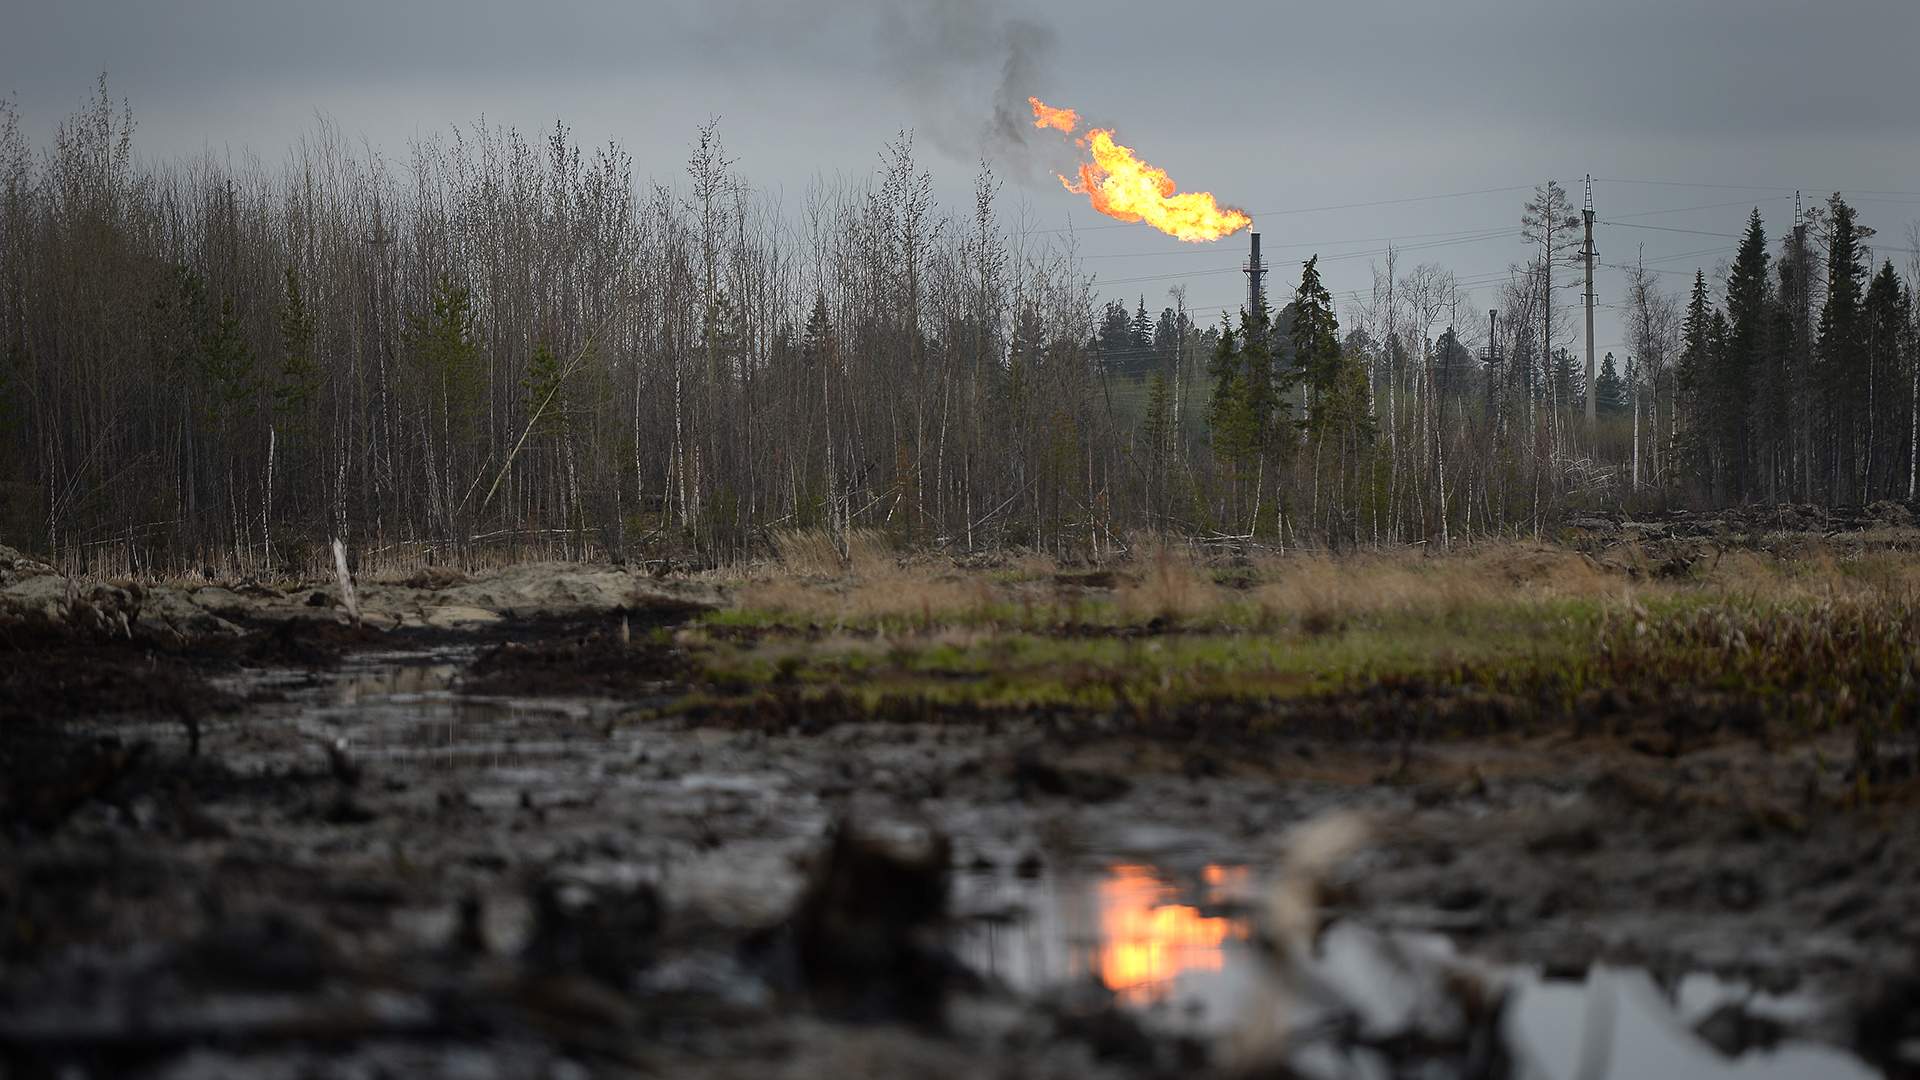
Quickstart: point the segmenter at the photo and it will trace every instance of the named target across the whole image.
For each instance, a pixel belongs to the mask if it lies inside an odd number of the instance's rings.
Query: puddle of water
[[[1044,873],[1030,880],[1002,874],[967,874],[958,881],[958,910],[987,914],[957,943],[963,959],[1019,991],[1036,992],[1092,978],[1108,988],[1128,1006],[1158,1014],[1168,1027],[1201,1032],[1220,1027],[1238,1002],[1254,990],[1251,968],[1234,960],[1251,931],[1244,913],[1253,880],[1247,866],[1206,864],[1188,884],[1176,882],[1148,863],[1114,862],[1103,873],[1092,875]]]
[[[1803,995],[1771,995],[1707,975],[1690,975],[1665,988],[1644,970],[1596,967],[1582,981],[1545,980],[1536,969],[1494,969],[1459,957],[1448,938],[1430,933],[1382,933],[1344,922],[1328,929],[1308,970],[1279,974],[1252,942],[1251,903],[1262,890],[1259,874],[1247,866],[1217,863],[1176,875],[1140,861],[1114,861],[1089,873],[1045,873],[1030,881],[998,873],[962,875],[958,909],[981,916],[958,939],[962,958],[1020,993],[1039,993],[1095,979],[1153,1026],[1189,1034],[1220,1036],[1246,1021],[1249,1002],[1271,1001],[1276,985],[1306,982],[1350,1010],[1367,1030],[1383,1033],[1404,1029],[1441,1003],[1431,1000],[1433,983],[1409,973],[1449,966],[1482,973],[1512,993],[1503,1029],[1524,1076],[1551,1078],[1711,1078],[1868,1077],[1880,1075],[1850,1054],[1825,1044],[1791,1040],[1728,1058],[1695,1032],[1699,1024],[1723,1005],[1740,1005],[1756,1016],[1789,1023],[1817,1019],[1820,1002]],[[1283,1014],[1301,1031],[1328,1017],[1327,1010],[1295,999]]]
[[[1225,861],[1170,867],[1174,854],[1163,865],[1144,859],[1115,860],[1088,871],[964,873],[957,879],[956,908],[971,920],[956,944],[964,960],[1020,993],[1035,994],[1092,980],[1154,1026],[1201,1036],[1219,1036],[1245,1020],[1250,1003],[1272,1002],[1278,975],[1253,941],[1252,910],[1269,885],[1258,868]],[[1305,975],[1371,1029],[1391,1030],[1434,1002],[1431,980],[1409,978],[1404,956],[1486,972],[1513,992],[1504,1030],[1525,1075],[1549,1078],[1873,1076],[1875,1072],[1841,1050],[1805,1040],[1725,1058],[1694,1031],[1702,1019],[1731,1002],[1768,1018],[1792,1022],[1818,1016],[1818,1001],[1766,995],[1703,975],[1664,988],[1643,970],[1597,968],[1581,981],[1548,981],[1525,969],[1493,971],[1455,956],[1449,940],[1436,934],[1384,934],[1344,923],[1329,930]],[[355,757],[488,768],[470,787],[476,797],[505,799],[532,785],[551,795],[563,759],[567,778],[587,779],[613,756],[594,722],[618,705],[585,699],[498,699],[465,696],[456,686],[471,649],[355,656],[341,672],[321,677],[292,672],[248,675],[252,687],[281,691],[286,700],[248,710],[254,719],[269,715],[318,742],[346,738]],[[763,795],[780,781],[773,773],[702,772],[665,780],[692,799]],[[1310,1006],[1286,1014],[1296,1032],[1328,1014]],[[1177,836],[1152,849],[1164,853],[1192,849],[1192,837]],[[1373,1075],[1348,1059],[1333,1065],[1333,1075]]]
[[[1700,974],[1688,976],[1672,991],[1663,988],[1644,970],[1596,967],[1580,982],[1544,981],[1533,975],[1521,975],[1508,1023],[1509,1034],[1526,1050],[1538,1076],[1557,1078],[1592,1076],[1620,1078],[1646,1077],[1735,1078],[1742,1080],[1800,1080],[1811,1076],[1834,1079],[1882,1075],[1839,1048],[1811,1042],[1793,1041],[1727,1058],[1696,1034],[1695,1027],[1723,1004],[1743,1004],[1756,1015],[1785,1020],[1810,1013],[1816,1004],[1806,997],[1786,998],[1754,993],[1739,984]],[[1604,1064],[1600,1071],[1582,1072],[1582,1057]]]
[[[583,768],[592,763],[580,753],[584,740],[600,740],[597,721],[619,708],[617,703],[592,699],[524,699],[469,696],[458,691],[458,677],[473,659],[475,648],[454,646],[423,651],[368,653],[350,657],[340,670],[320,675],[290,670],[247,672],[227,685],[237,693],[272,692],[281,699],[249,707],[247,724],[279,723],[322,746],[343,739],[354,759],[372,762],[415,762],[427,768],[477,766],[499,773],[517,769],[546,769],[569,755],[581,755]]]

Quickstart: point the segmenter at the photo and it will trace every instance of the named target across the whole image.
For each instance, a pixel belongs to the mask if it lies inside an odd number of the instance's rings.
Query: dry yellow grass
[[[1218,619],[1223,625],[1241,625],[1251,607],[1259,621],[1337,625],[1349,618],[1376,615],[1452,615],[1491,605],[1543,605],[1572,600],[1647,600],[1686,596],[1780,602],[1851,596],[1920,597],[1920,560],[1899,551],[1855,551],[1813,546],[1780,553],[1731,549],[1699,558],[1676,576],[1673,551],[1624,542],[1592,556],[1566,548],[1519,543],[1480,543],[1442,556],[1411,548],[1336,556],[1316,553],[1259,556],[1231,570],[1192,546],[1137,537],[1112,593],[1059,588],[1051,579],[1059,567],[1048,557],[1028,554],[1001,561],[994,573],[955,569],[947,560],[930,556],[899,559],[877,533],[854,533],[850,559],[842,559],[832,539],[817,533],[795,533],[778,540],[779,561],[746,571],[736,590],[740,607],[836,626],[878,621],[918,623],[924,630],[960,622],[990,621],[1010,611],[1071,611],[1062,618],[1111,618],[1136,624],[1158,618],[1194,626]],[[1215,579],[1224,572],[1252,580],[1251,587],[1226,587]]]
[[[1190,547],[1165,545],[1155,542],[1135,547],[1134,566],[1135,577],[1121,584],[1116,593],[1116,603],[1120,611],[1133,618],[1144,620],[1157,617],[1175,621],[1192,619],[1218,611],[1229,599],[1228,592],[1215,584]]]
[[[857,529],[847,537],[847,557],[842,560],[836,538],[818,529],[779,534],[776,538],[777,564],[772,574],[750,569],[736,590],[740,606],[835,625],[878,619],[920,619],[930,625],[991,602],[990,586],[985,580],[969,579],[937,563],[900,560],[881,532]]]
[[[1434,557],[1403,551],[1332,557],[1310,554],[1271,558],[1259,563],[1261,584],[1252,591],[1253,602],[1269,617],[1321,618],[1389,612],[1454,612],[1496,601],[1536,602],[1618,594],[1625,583],[1624,576],[1606,571],[1581,554],[1565,550],[1501,544],[1480,546],[1454,555]]]

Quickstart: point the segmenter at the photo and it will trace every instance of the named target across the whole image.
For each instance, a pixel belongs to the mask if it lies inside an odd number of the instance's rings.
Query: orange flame
[[[1034,113],[1034,127],[1042,129],[1050,127],[1070,135],[1080,121],[1077,112],[1070,108],[1054,108],[1046,105],[1037,98],[1030,96],[1029,101]]]
[[[1167,902],[1171,890],[1149,867],[1122,864],[1111,868],[1110,877],[1099,885],[1103,945],[1097,960],[1101,981],[1123,999],[1142,1003],[1163,998],[1181,971],[1218,971],[1224,966],[1223,944],[1230,938],[1245,937],[1245,930],[1225,917],[1205,916],[1192,906]],[[1235,868],[1207,867],[1208,883],[1219,887],[1226,881],[1215,873],[1230,874]]]
[[[1141,161],[1131,148],[1116,142],[1110,129],[1092,128],[1075,143],[1089,150],[1094,160],[1078,166],[1078,180],[1058,177],[1067,191],[1087,196],[1094,210],[1121,221],[1141,222],[1184,241],[1199,242],[1216,240],[1252,225],[1251,217],[1236,208],[1219,206],[1211,192],[1181,192],[1166,171]],[[1030,98],[1037,128],[1055,128],[1069,134],[1079,121],[1074,110],[1051,108],[1036,98]]]

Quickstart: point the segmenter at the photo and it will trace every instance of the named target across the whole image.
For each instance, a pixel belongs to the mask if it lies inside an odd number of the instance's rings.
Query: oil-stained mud
[[[1413,679],[1302,705],[1294,723],[1206,722],[1198,714],[875,711],[845,699],[767,694],[753,714],[680,705],[709,690],[663,614],[615,604],[601,612],[361,633],[301,626],[195,652],[140,644],[16,648],[0,665],[6,724],[5,858],[0,858],[0,1051],[12,1075],[775,1076],[1866,1076],[1920,1071],[1920,975],[1909,908],[1920,887],[1920,802],[1884,779],[1871,805],[1857,804],[1853,734],[1739,724],[1722,710],[1669,718],[1637,703],[1586,701],[1578,724],[1542,725],[1529,704]]]

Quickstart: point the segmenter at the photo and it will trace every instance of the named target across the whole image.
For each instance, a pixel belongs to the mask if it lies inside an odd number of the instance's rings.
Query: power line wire
[[[1293,248],[1308,248],[1367,242],[1391,242],[1397,245],[1399,241],[1416,240],[1438,237],[1459,237],[1506,230],[1506,226],[1483,225],[1471,228],[1424,233],[1402,234],[1357,238],[1305,241],[1289,241],[1265,245],[1270,249]],[[1211,249],[1189,248],[1167,251],[1105,253],[1079,256],[1083,260],[1134,257],[1153,257],[1168,255],[1213,254]]]
[[[1513,186],[1488,188],[1469,191],[1444,193],[1313,207],[1247,212],[1253,219],[1301,214],[1450,199],[1531,189],[1535,185],[1527,184]],[[1131,227],[1138,222],[1115,222],[1085,226],[1071,226],[1033,231],[1047,233],[1104,231],[1108,229]]]
[[[1643,179],[1602,178],[1595,176],[1594,183],[1613,183],[1739,190],[1785,191],[1791,193],[1797,189],[1789,186],[1773,185],[1751,185],[1708,183]]]
[[[1646,230],[1719,237],[1734,239],[1742,239],[1742,235],[1664,226],[1622,222],[1611,220],[1598,222],[1603,225]]]
[[[1722,208],[1734,206],[1748,206],[1755,202],[1768,202],[1788,199],[1794,196],[1782,194],[1770,196],[1757,200],[1738,200],[1678,208],[1644,211],[1613,216],[1615,221],[1626,219]]]

